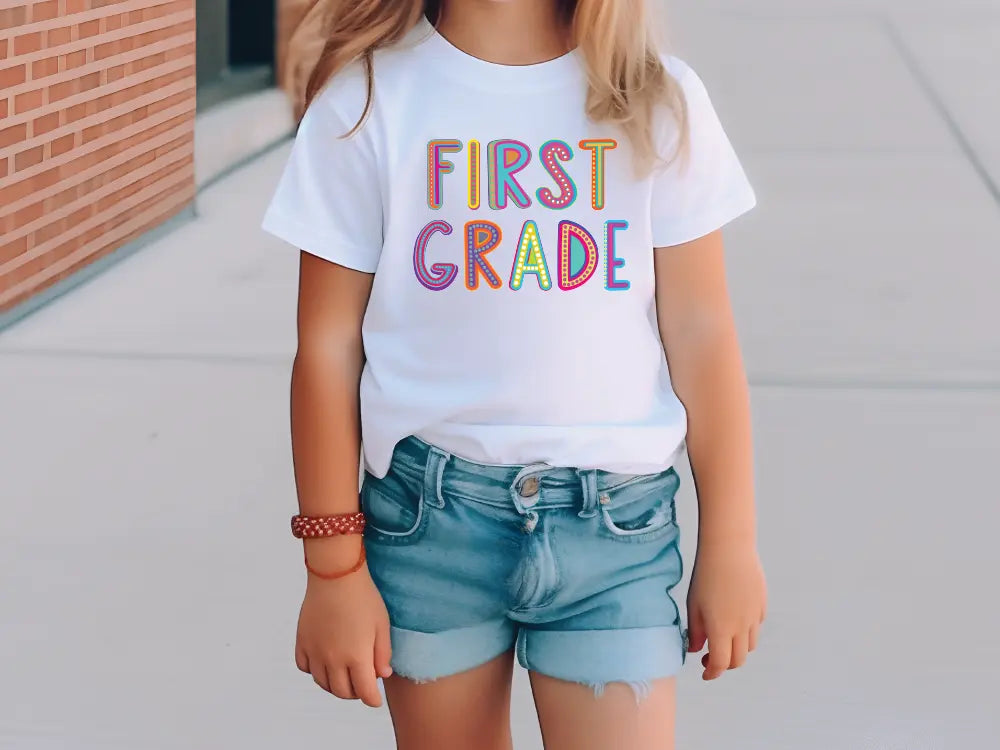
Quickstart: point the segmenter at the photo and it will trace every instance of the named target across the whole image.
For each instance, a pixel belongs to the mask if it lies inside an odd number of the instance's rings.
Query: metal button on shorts
[[[539,478],[532,476],[525,479],[521,484],[519,490],[519,494],[523,497],[529,497],[537,494],[539,487]]]

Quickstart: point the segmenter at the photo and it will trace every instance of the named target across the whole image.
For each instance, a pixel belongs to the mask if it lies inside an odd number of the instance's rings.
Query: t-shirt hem
[[[653,247],[667,247],[679,245],[699,239],[719,229],[753,209],[757,203],[755,194],[752,193],[738,197],[714,209],[682,223],[673,225],[668,233],[653,233]]]
[[[577,442],[558,435],[561,430],[574,430],[573,426],[545,428],[549,436],[525,434],[526,427],[518,425],[479,425],[488,431],[489,436],[467,434],[456,424],[440,423],[434,426],[415,430],[409,433],[459,458],[474,463],[492,466],[522,466],[542,462],[554,466],[604,470],[617,473],[652,474],[671,468],[683,449],[685,430],[678,423],[603,426],[599,428],[580,425],[577,429],[590,427],[590,438]],[[521,436],[517,450],[511,450],[513,434]],[[607,443],[620,443],[614,450],[608,450]]]
[[[270,210],[265,216],[261,226],[264,231],[295,246],[304,251],[328,261],[351,269],[373,274],[377,267],[377,260],[374,264],[370,259],[371,251],[343,238],[320,233],[296,220]]]

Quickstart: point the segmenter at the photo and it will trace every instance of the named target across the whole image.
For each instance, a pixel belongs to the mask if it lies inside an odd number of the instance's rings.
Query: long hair
[[[682,152],[687,142],[687,109],[680,86],[665,69],[651,30],[645,0],[557,0],[557,9],[570,31],[571,44],[581,52],[589,79],[585,111],[592,121],[619,125],[632,145],[640,171],[666,160],[657,152],[656,111],[666,106],[679,127],[675,154]],[[294,83],[295,70],[289,74],[297,118],[301,118],[308,106],[334,74],[359,59],[366,73],[368,92],[363,113],[348,136],[362,126],[372,106],[374,79],[373,61],[376,50],[399,42],[424,14],[432,23],[439,17],[442,0],[311,0],[292,44],[308,44],[307,37],[312,36],[314,51],[299,62],[299,84]],[[313,27],[300,32],[303,25]]]

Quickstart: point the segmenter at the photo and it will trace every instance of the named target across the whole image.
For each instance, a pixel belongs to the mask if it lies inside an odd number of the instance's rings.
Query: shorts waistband
[[[420,482],[426,502],[443,508],[445,491],[456,494],[464,499],[499,507],[512,508],[523,514],[529,514],[538,509],[565,507],[579,507],[581,516],[595,515],[604,493],[627,484],[653,479],[674,471],[670,469],[658,474],[624,474],[595,469],[555,466],[541,462],[524,465],[499,465],[478,463],[452,454],[411,435],[395,446],[390,471],[409,482]]]

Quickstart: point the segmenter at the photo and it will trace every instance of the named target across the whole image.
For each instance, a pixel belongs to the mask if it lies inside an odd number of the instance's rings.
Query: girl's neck
[[[527,65],[547,61],[563,55],[570,49],[568,30],[559,16],[555,0],[444,0],[437,24],[437,31],[456,47],[470,55],[489,62],[506,65]]]

